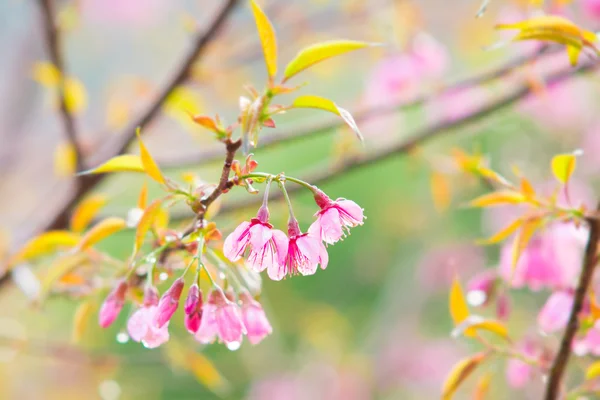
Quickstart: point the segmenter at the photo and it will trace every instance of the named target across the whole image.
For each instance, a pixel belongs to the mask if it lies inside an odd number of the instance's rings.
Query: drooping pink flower
[[[547,333],[551,333],[562,329],[566,326],[570,316],[570,312],[573,305],[573,294],[569,291],[557,291],[552,293],[540,311],[537,318],[538,325],[543,332]]]
[[[334,201],[329,198],[325,193],[317,189],[314,195],[315,201],[321,210],[316,213],[317,220],[313,223],[309,229],[309,233],[321,238],[325,243],[334,244],[342,238],[348,233],[350,228],[363,224],[364,217],[362,208],[352,201],[340,198]]]
[[[158,327],[155,322],[157,313],[160,307],[154,305],[152,306],[144,306],[135,311],[128,320],[127,324],[127,328],[130,336],[134,341],[143,343],[144,346],[148,348],[155,348],[168,341],[169,340],[168,321],[161,327]]]
[[[240,294],[240,299],[242,303],[242,317],[245,328],[246,328],[248,340],[253,344],[259,344],[264,338],[272,333],[272,328],[260,303],[251,297],[250,293],[244,292]]]
[[[533,366],[519,359],[512,358],[507,361],[506,378],[509,385],[514,388],[521,388],[531,381],[531,377],[533,370]],[[539,356],[539,349],[533,341],[529,340],[526,340],[521,343],[518,350],[523,355],[530,358],[535,358]]]
[[[99,312],[99,324],[102,328],[106,328],[112,324],[115,321],[123,307],[128,286],[125,280],[120,280],[104,301]]]
[[[212,343],[218,337],[222,342],[227,344],[234,343],[241,343],[243,335],[247,332],[242,320],[240,307],[235,303],[228,300],[223,292],[219,289],[215,289],[208,295],[208,299],[203,308],[203,315],[201,321],[200,326],[195,335],[196,339],[202,343]]]
[[[532,238],[525,249],[521,254],[513,272],[512,257],[512,244],[509,240],[502,249],[499,268],[499,272],[503,279],[513,287],[517,288],[526,286],[535,291],[545,288],[555,289],[570,288],[574,284],[580,269],[585,243],[582,239],[581,233],[585,228],[576,228],[571,224],[563,224],[559,223],[550,226]]]
[[[186,299],[184,308],[185,316],[184,322],[187,330],[191,333],[196,333],[200,326],[202,317],[203,309],[202,293],[195,282],[188,290],[188,295]]]
[[[247,247],[251,248],[247,258],[247,262],[255,271],[260,272],[266,269],[272,269],[280,267],[287,252],[287,247],[288,243],[286,235],[281,231],[273,228],[268,221],[269,213],[267,208],[264,204],[259,210],[256,218],[254,218],[249,222],[245,221],[240,224],[226,239],[223,246],[223,251],[226,257],[232,261],[237,261],[242,257]]]
[[[594,20],[599,21],[600,21],[600,0],[581,0],[581,7],[585,14],[585,15]]]
[[[184,285],[184,280],[180,277],[174,281],[172,285],[163,295],[160,299],[158,305],[158,310],[156,314],[156,324],[159,328],[165,325],[171,318],[177,309]]]
[[[269,277],[274,280],[280,280],[287,276],[299,274],[306,275],[311,275],[315,273],[320,263],[322,269],[326,269],[328,262],[328,256],[326,248],[318,237],[308,233],[302,233],[299,227],[297,220],[291,218],[288,224],[289,241],[287,254],[284,261],[280,267],[276,268],[269,268],[268,273]]]

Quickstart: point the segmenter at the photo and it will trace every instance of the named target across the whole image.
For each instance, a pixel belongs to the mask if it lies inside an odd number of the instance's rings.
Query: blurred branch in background
[[[93,152],[94,157],[81,163],[85,165],[94,165],[125,152],[130,143],[135,139],[135,132],[138,127],[142,128],[149,124],[157,115],[162,105],[173,90],[188,79],[193,65],[202,55],[207,46],[217,35],[229,15],[237,4],[239,0],[227,0],[207,28],[197,34],[193,41],[192,47],[178,65],[157,96],[143,113],[120,134],[117,139],[107,142],[106,146]],[[47,214],[51,219],[38,226],[31,227],[18,236],[22,240],[26,240],[36,233],[65,227],[71,210],[80,200],[103,180],[106,175],[88,175],[78,178],[80,182],[56,210],[48,210]],[[58,41],[55,30],[52,25],[47,30],[55,39],[47,39],[55,48]],[[0,285],[7,283],[9,271],[5,267],[0,278]],[[48,0],[40,0],[44,6],[45,14],[51,16],[51,8],[46,8]]]
[[[59,112],[65,134],[70,144],[74,150],[76,161],[77,170],[81,172],[84,168],[83,159],[83,154],[77,138],[77,134],[74,120],[68,108],[66,96],[66,76],[65,67],[61,51],[61,46],[59,33],[55,21],[55,14],[53,8],[52,0],[39,0],[39,3],[41,11],[46,45],[50,60],[56,68],[58,72],[58,90]],[[76,182],[83,184],[83,177],[79,177]]]

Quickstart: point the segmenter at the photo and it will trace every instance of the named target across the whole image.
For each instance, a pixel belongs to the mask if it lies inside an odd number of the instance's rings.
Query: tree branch
[[[357,124],[374,118],[391,114],[404,110],[420,106],[429,102],[440,96],[486,84],[514,73],[516,69],[538,59],[541,54],[553,54],[564,50],[558,47],[551,49],[546,46],[532,54],[514,59],[497,68],[457,82],[439,91],[423,94],[412,99],[399,101],[383,106],[372,106],[354,111],[352,114]],[[295,141],[311,137],[315,137],[346,124],[343,120],[337,118],[326,121],[304,126],[299,129],[273,133],[260,138],[260,149],[270,148],[283,144],[288,144]],[[191,154],[178,155],[175,159],[158,160],[159,165],[163,168],[179,168],[187,166],[205,164],[219,160],[222,154],[221,147],[215,147]]]
[[[562,338],[558,352],[553,362],[546,388],[545,400],[554,400],[558,399],[561,391],[561,383],[571,352],[573,339],[577,332],[579,327],[579,316],[582,311],[588,289],[593,277],[594,270],[597,263],[598,242],[600,239],[600,221],[596,218],[588,218],[587,220],[590,230],[583,263],[582,269],[574,296],[574,300],[568,323]],[[600,212],[600,202],[596,208]]]
[[[55,66],[59,73],[58,97],[60,116],[67,139],[75,151],[77,170],[81,172],[84,168],[83,161],[83,153],[77,139],[77,134],[74,120],[68,109],[66,98],[66,72],[60,48],[60,37],[55,22],[55,16],[53,8],[52,0],[38,0],[41,10],[44,33],[47,49],[51,63]]]

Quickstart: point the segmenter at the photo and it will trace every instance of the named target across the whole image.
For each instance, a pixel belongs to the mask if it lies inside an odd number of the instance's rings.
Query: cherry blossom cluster
[[[325,270],[328,263],[327,245],[336,243],[348,234],[349,229],[363,223],[363,209],[354,202],[341,198],[333,201],[321,190],[311,185],[303,184],[312,190],[316,203],[320,208],[315,215],[316,219],[306,232],[302,232],[293,212],[284,184],[285,178],[269,176],[262,205],[259,209],[256,217],[241,223],[223,242],[223,255],[233,263],[244,262],[249,268],[258,273],[266,270],[270,279],[279,280],[292,275],[313,275],[319,265]],[[201,343],[208,344],[217,341],[224,343],[231,349],[238,348],[245,335],[250,343],[257,344],[272,332],[272,327],[262,306],[235,276],[231,275],[232,285],[226,289],[221,288],[211,276],[208,269],[203,268],[212,285],[205,300],[199,283],[204,264],[202,253],[206,250],[204,241],[187,249],[198,254],[191,262],[197,261],[198,266],[194,282],[188,288],[183,308],[185,328]],[[149,348],[155,348],[169,340],[169,323],[177,310],[186,285],[185,277],[188,267],[161,296],[152,282],[152,271],[148,272],[149,280],[145,287],[141,306],[132,313],[127,322],[127,328],[130,338]],[[288,235],[269,224],[269,212],[267,204],[272,179],[277,179],[289,205]],[[124,279],[119,281],[105,300],[99,312],[99,325],[107,328],[115,321],[124,306],[132,285]]]

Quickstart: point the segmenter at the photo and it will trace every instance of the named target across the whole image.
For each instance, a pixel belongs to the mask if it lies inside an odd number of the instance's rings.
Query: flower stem
[[[198,246],[197,253],[195,259],[197,259],[198,263],[198,272],[199,274],[202,269],[204,269],[210,281],[213,286],[219,288],[212,276],[210,272],[206,266],[203,261],[202,254],[205,244],[204,236],[200,235],[198,238]]]
[[[287,192],[284,181],[280,180],[279,179],[278,183],[282,192],[288,207],[289,214],[290,220],[295,219],[295,218],[291,201]]]

